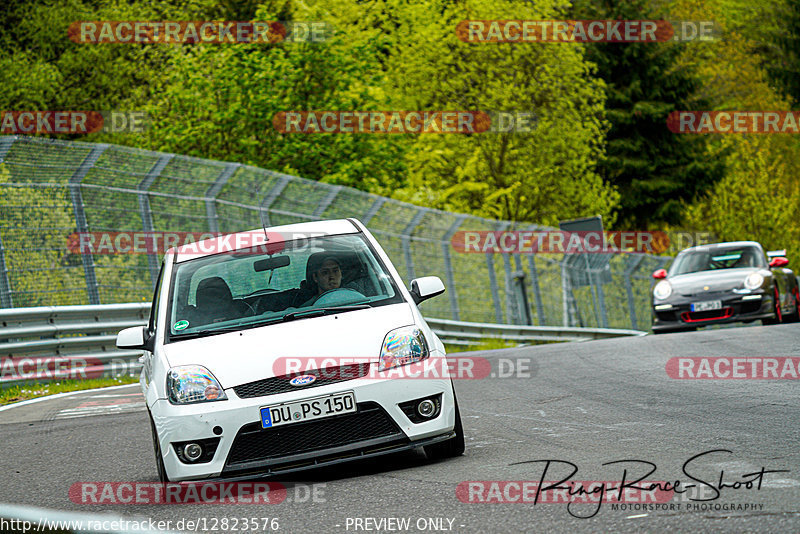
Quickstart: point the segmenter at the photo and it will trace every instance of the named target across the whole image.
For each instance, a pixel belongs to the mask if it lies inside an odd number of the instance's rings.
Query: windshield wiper
[[[322,316],[332,313],[344,312],[371,308],[370,304],[358,304],[360,305],[339,306],[318,308],[314,308],[287,313],[281,317],[281,320],[285,322],[298,319]]]
[[[241,325],[233,327],[229,327],[214,329],[205,329],[197,331],[184,333],[170,334],[170,340],[186,339],[190,339],[208,336],[217,334],[234,332],[242,329]]]

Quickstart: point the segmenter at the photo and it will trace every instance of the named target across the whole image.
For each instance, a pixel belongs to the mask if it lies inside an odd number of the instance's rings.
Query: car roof
[[[278,243],[306,237],[357,233],[361,230],[354,222],[348,219],[339,219],[307,222],[249,230],[232,234],[227,234],[169,249],[166,254],[175,254],[175,263],[222,253],[250,248],[254,246]]]
[[[701,245],[684,249],[678,254],[682,254],[697,250],[706,250],[718,248],[745,247],[754,247],[764,251],[760,243],[753,241],[734,241],[732,242],[711,243],[709,244]]]

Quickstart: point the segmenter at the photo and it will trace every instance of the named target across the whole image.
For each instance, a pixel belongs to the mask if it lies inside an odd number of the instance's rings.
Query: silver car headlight
[[[746,277],[744,282],[744,286],[746,289],[753,290],[759,289],[763,284],[764,280],[764,276],[757,272],[753,272]]]
[[[653,289],[653,295],[658,299],[662,300],[668,298],[672,293],[672,287],[670,283],[666,280],[662,280],[656,284]]]
[[[383,343],[380,356],[379,372],[393,368],[402,366],[421,361],[429,357],[429,353],[428,344],[421,330],[415,326],[407,326],[390,331],[386,336]]]
[[[197,365],[185,365],[171,368],[167,374],[167,393],[171,404],[189,404],[213,401],[228,400],[226,395],[218,380],[205,367]]]

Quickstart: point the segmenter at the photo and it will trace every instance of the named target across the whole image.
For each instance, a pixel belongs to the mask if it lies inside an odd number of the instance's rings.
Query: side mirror
[[[418,304],[427,299],[437,296],[445,291],[445,286],[439,277],[435,276],[428,276],[412,280],[410,292],[416,304]]]
[[[119,332],[117,336],[116,343],[117,348],[123,349],[144,350],[151,350],[147,341],[147,334],[145,326],[138,326],[125,329]]]
[[[770,261],[769,265],[771,268],[775,268],[784,267],[789,264],[789,260],[785,257],[775,257]]]
[[[666,278],[668,272],[664,269],[658,269],[651,274],[653,278],[658,280]]]

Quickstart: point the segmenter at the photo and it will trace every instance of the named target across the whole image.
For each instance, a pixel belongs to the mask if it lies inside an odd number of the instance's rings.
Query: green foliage
[[[77,304],[87,304],[80,257],[69,254],[66,250],[67,236],[74,231],[74,223],[64,189],[27,186],[23,184],[13,185],[14,181],[5,165],[0,165],[0,232],[6,265],[10,268],[9,279],[14,307]]]

